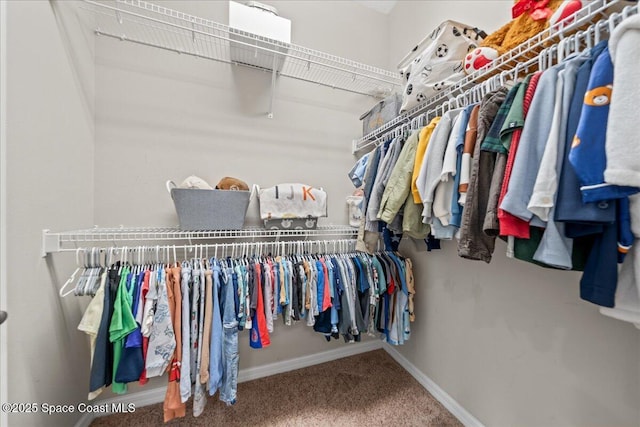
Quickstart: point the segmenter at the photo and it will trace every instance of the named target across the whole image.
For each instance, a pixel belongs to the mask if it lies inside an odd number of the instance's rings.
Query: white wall
[[[194,58],[166,51],[100,38],[96,42],[96,80],[95,223],[104,226],[156,226],[175,225],[177,220],[172,202],[163,185],[166,180],[180,181],[193,173],[214,184],[223,176],[234,176],[263,187],[285,182],[301,182],[325,189],[329,195],[329,217],[323,223],[347,224],[345,197],[355,190],[346,175],[355,160],[350,153],[350,140],[362,131],[358,116],[377,101],[372,98],[284,78],[278,80],[274,105],[274,119],[267,119],[271,78],[269,73]],[[292,20],[292,42],[373,65],[385,66],[387,60],[388,38],[386,31],[387,16],[351,2],[294,2],[273,2],[282,16]],[[303,324],[285,328],[278,320],[270,349],[250,350],[246,331],[240,335],[240,369],[312,354],[345,345],[342,341],[327,342]],[[163,5],[223,23],[227,22],[227,2],[164,2]],[[258,223],[257,203],[249,207],[249,223]],[[166,384],[165,378],[150,385]]]
[[[101,225],[168,225],[177,223],[172,203],[163,185],[168,178],[178,181],[191,174],[199,175],[214,184],[224,176],[235,176],[264,187],[284,182],[299,181],[323,188],[330,194],[329,217],[324,223],[346,224],[345,197],[353,191],[346,174],[354,160],[350,154],[350,140],[361,131],[357,117],[374,103],[374,99],[284,78],[278,79],[272,120],[266,119],[269,103],[271,74],[258,71],[179,55],[170,52],[99,38],[97,46],[96,91],[96,182],[95,186],[96,222]],[[386,25],[386,16],[351,2],[333,2],[329,8],[324,2],[274,2],[282,16],[292,19],[292,42],[374,64],[386,63],[387,34],[377,30]],[[180,10],[223,22],[227,22],[227,2],[179,2]],[[358,21],[358,33],[366,36],[353,36],[353,21]],[[250,206],[250,216],[256,217],[258,206]],[[331,21],[335,15],[342,17],[341,21]]]
[[[397,349],[486,426],[640,426],[640,332],[632,326],[600,315],[596,307],[579,299],[579,274],[549,270],[504,257],[505,245],[499,240],[494,258],[490,265],[458,258],[455,242],[443,242],[443,251],[426,252],[421,244],[403,243],[402,250],[414,260],[416,283],[415,308],[417,319],[412,328],[412,337],[408,344]],[[390,16],[391,66],[395,65],[410,48],[443,19],[450,18],[491,31],[509,19],[510,2],[462,1],[432,2],[399,2]]]
[[[7,303],[9,318],[3,326],[8,335],[8,377],[1,380],[8,383],[8,402],[75,403],[85,398],[88,381],[88,348],[85,336],[76,331],[84,303],[73,297],[62,299],[58,296],[58,289],[74,269],[72,257],[60,255],[46,261],[40,257],[42,228],[60,230],[91,226],[93,214],[93,41],[80,31],[73,11],[67,10],[72,5],[64,2],[53,5],[46,1],[9,1],[7,13],[7,228],[2,230],[7,239]],[[9,426],[70,425],[78,418],[76,414],[49,416],[39,413],[35,415],[9,415]]]

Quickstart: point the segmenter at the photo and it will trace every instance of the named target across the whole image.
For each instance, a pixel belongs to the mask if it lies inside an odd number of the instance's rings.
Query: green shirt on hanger
[[[533,74],[527,76],[523,82],[519,86],[519,87],[505,121],[500,131],[500,139],[505,149],[509,152],[513,133],[517,129],[522,129],[524,126],[524,98]]]
[[[113,313],[109,329],[109,338],[114,347],[113,356],[114,365],[113,368],[113,374],[112,391],[117,394],[124,394],[127,390],[127,385],[124,383],[119,383],[115,381],[116,372],[121,358],[124,345],[124,341],[127,335],[136,329],[137,324],[132,314],[131,306],[132,300],[133,284],[127,285],[130,280],[135,280],[135,275],[131,275],[129,267],[124,266],[121,273],[121,277],[116,296]]]

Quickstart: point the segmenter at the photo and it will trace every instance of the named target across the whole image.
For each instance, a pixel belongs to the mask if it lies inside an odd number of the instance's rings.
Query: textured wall
[[[172,202],[164,186],[166,179],[180,181],[193,173],[214,184],[223,176],[233,176],[264,187],[286,182],[301,182],[325,189],[329,196],[329,217],[322,220],[325,224],[347,224],[346,197],[354,191],[346,173],[354,162],[350,141],[362,131],[358,117],[374,103],[375,99],[282,77],[278,79],[274,102],[274,119],[267,119],[271,81],[270,73],[193,58],[165,51],[99,38],[96,43],[95,222],[103,226],[175,225],[177,220]],[[292,43],[375,65],[385,66],[388,40],[386,30],[387,16],[351,2],[285,2],[273,2],[282,16],[292,20]],[[344,346],[342,341],[327,342],[310,328],[301,324],[286,328],[278,320],[270,348],[259,350],[249,349],[247,332],[242,332],[240,338],[240,368],[248,368]],[[227,2],[166,2],[167,6],[223,23],[227,22]],[[257,202],[250,204],[247,223],[256,224],[259,218]]]
[[[636,426],[640,424],[640,332],[632,326],[600,315],[596,307],[579,299],[579,274],[548,270],[505,257],[505,244],[498,242],[494,259],[490,265],[458,258],[455,242],[443,242],[443,251],[426,252],[421,244],[406,243],[403,250],[414,260],[417,292],[415,306],[417,320],[413,326],[411,342],[398,350],[486,426]],[[491,31],[509,19],[510,3],[501,1],[428,1],[424,2],[398,2],[390,17],[390,66],[395,66],[412,45],[444,19],[453,19]]]
[[[60,230],[91,226],[93,214],[93,156],[94,128],[93,81],[94,75],[93,40],[81,31],[71,4],[63,2],[52,4],[46,1],[8,2],[7,59],[7,230],[2,230],[7,239],[7,303],[10,319],[2,326],[8,334],[8,379],[8,398],[10,402],[66,404],[77,402],[86,397],[88,371],[79,367],[88,366],[89,355],[86,337],[76,330],[85,302],[73,297],[62,299],[58,296],[58,290],[74,269],[74,257],[59,253],[46,261],[40,256],[42,228]],[[9,415],[10,426],[71,425],[78,418],[78,414],[50,416],[39,413],[35,415]]]

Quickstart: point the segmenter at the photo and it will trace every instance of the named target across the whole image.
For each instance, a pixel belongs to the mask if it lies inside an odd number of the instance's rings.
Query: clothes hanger
[[[210,245],[205,244],[201,246],[201,249],[199,258],[204,260],[209,259],[210,259],[209,252],[209,247]]]
[[[502,87],[506,86],[508,80],[504,77],[507,76],[509,76],[510,72],[509,70],[504,70],[502,71],[501,71],[498,78],[499,80],[499,85]]]
[[[581,52],[579,39],[581,34],[575,33],[567,39],[566,45],[567,57],[571,56],[572,55],[576,55]]]
[[[87,280],[90,266],[90,262],[91,262],[89,254],[90,254],[90,249],[84,247],[83,251],[82,271],[77,281],[73,292],[75,296],[84,296],[84,286]]]
[[[492,92],[493,88],[492,78],[489,78],[482,83],[482,87],[483,97],[487,95],[488,93]]]
[[[449,111],[456,110],[460,108],[457,103],[455,97],[451,98],[447,101]]]
[[[574,44],[573,49],[575,53],[577,53],[581,52],[582,43],[581,43],[580,39],[584,37],[585,32],[581,31],[577,31],[574,36]]]
[[[492,80],[493,89],[494,91],[499,89],[503,86],[500,83],[499,75],[495,75],[491,78]]]
[[[295,245],[295,249],[294,251],[295,253],[293,257],[294,258],[294,262],[296,263],[300,262],[300,254],[302,251],[302,241],[298,241]]]
[[[151,246],[146,246],[145,249],[144,261],[145,263],[144,268],[145,274],[148,270],[151,273],[153,270],[154,261],[153,256],[155,248]]]
[[[595,44],[595,29],[593,25],[586,29],[585,39],[588,47],[590,50]]]
[[[139,274],[142,274],[145,270],[145,265],[147,254],[148,247],[144,246],[140,246],[139,265]]]
[[[84,295],[95,296],[100,283],[100,277],[102,273],[103,269],[101,261],[101,248],[92,248],[92,271],[90,272],[88,281],[84,288]]]
[[[144,249],[143,246],[139,246],[137,250],[137,256],[136,275],[139,275],[142,270],[143,258],[143,253]]]
[[[81,248],[76,248],[76,262],[77,268],[72,274],[70,278],[65,282],[59,291],[59,296],[64,297],[74,292],[75,289],[65,292],[66,287],[73,283],[75,279],[76,274],[82,269],[80,261],[80,253],[84,250]]]
[[[474,90],[475,89],[477,103],[481,103],[483,96],[483,87],[481,83],[479,83],[475,86]]]
[[[479,102],[478,99],[478,91],[479,86],[477,84],[470,89],[470,94],[471,100],[473,104],[477,104]]]
[[[105,256],[105,266],[108,268],[110,266],[113,259],[113,255],[114,247],[110,247],[106,249]]]
[[[154,248],[152,247],[147,247],[146,262],[146,270],[151,270],[153,263],[153,254]]]
[[[93,254],[93,248],[90,249],[86,248],[84,252],[84,269],[76,285],[74,293],[75,296],[85,296],[85,287],[90,278],[90,274],[92,270],[93,260],[92,258]]]
[[[538,56],[538,70],[541,71],[545,71],[547,68],[547,50],[546,48],[542,50]],[[517,72],[517,67],[520,64],[516,65],[516,70]]]
[[[133,260],[134,255],[133,254],[134,248],[130,247],[126,247],[124,252],[125,260],[125,267],[129,270],[127,271],[131,272],[133,266],[134,258]]]
[[[450,111],[450,106],[448,101],[450,100],[446,100],[441,103],[442,113],[443,111],[443,116],[447,114],[446,113]]]
[[[601,40],[602,36],[601,32],[602,32],[604,26],[606,25],[606,21],[603,20],[599,20],[595,25],[595,44],[598,44]]]
[[[249,253],[250,247],[249,242],[245,242],[244,247],[244,255],[242,258],[242,264],[246,270],[247,267],[249,267]]]
[[[589,27],[584,33],[583,35],[585,44],[587,49],[589,49],[589,50],[593,48],[592,38],[591,37],[592,27]]]
[[[493,77],[491,78],[490,78],[483,83],[484,85],[484,94],[486,95],[490,93],[494,90],[494,85],[493,81],[494,81]]]
[[[101,249],[97,247],[93,247],[88,254],[88,260],[85,279],[82,287],[77,295],[82,296],[94,296],[99,284],[98,280],[102,272],[101,257]]]
[[[556,46],[556,55],[557,60],[556,64],[559,64],[565,59],[566,55],[566,38],[561,39]]]
[[[100,279],[102,275],[103,269],[104,271],[104,266],[102,262],[102,256],[103,250],[100,248],[95,248],[95,259],[94,257],[95,264],[95,268],[93,274],[93,278],[91,281],[91,285],[88,289],[88,294],[92,297],[94,297],[100,286]]]
[[[553,67],[554,63],[554,57],[555,59],[555,65],[559,64],[559,50],[558,45],[552,45],[549,50],[550,58],[550,63]]]
[[[120,276],[122,273],[123,268],[125,263],[126,263],[126,253],[128,249],[125,245],[123,248],[122,246],[120,261],[121,261],[118,270],[118,275]]]
[[[618,20],[621,19],[622,15],[616,12],[614,12],[609,16],[608,21],[608,28],[609,36],[613,33],[615,29],[618,24]]]

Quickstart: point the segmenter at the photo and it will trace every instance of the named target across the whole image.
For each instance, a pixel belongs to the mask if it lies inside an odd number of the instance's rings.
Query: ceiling
[[[397,2],[397,0],[354,0],[355,2],[385,14],[389,14]]]

